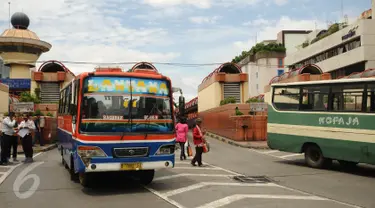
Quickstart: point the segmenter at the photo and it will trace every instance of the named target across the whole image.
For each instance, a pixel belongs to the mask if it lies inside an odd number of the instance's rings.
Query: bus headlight
[[[164,145],[160,147],[156,153],[156,155],[165,155],[174,154],[175,149],[175,145],[170,145],[170,144],[168,145]]]
[[[78,154],[82,160],[85,166],[88,167],[89,163],[90,165],[91,158],[96,157],[107,157],[107,156],[103,150],[99,147],[95,146],[78,146],[77,151]]]
[[[106,153],[99,147],[95,146],[78,146],[78,155],[81,157],[91,158],[94,157],[107,157]]]

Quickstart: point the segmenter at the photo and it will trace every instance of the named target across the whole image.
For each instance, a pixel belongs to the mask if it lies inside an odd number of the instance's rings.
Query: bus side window
[[[374,113],[375,111],[375,84],[369,84],[367,90],[367,99],[366,108],[366,112],[369,112]]]
[[[340,84],[332,86],[333,106],[333,111],[359,112],[363,111],[362,110],[363,95],[364,89],[364,84],[353,84],[348,83],[344,84]]]
[[[303,86],[302,89],[303,97],[302,99],[301,110],[325,111],[328,109],[328,103],[329,87],[327,86],[322,86],[318,87],[314,86]]]
[[[277,109],[282,110],[299,110],[300,91],[300,87],[298,86],[296,87],[275,87],[273,97],[273,103]]]

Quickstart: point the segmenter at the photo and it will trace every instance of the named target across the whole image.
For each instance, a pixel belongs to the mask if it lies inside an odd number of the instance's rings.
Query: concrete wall
[[[221,136],[234,140],[239,141],[244,141],[247,137],[247,140],[266,140],[266,129],[267,123],[266,116],[256,116],[254,117],[247,115],[250,109],[250,104],[228,104],[222,106],[211,109],[203,112],[199,112],[198,115],[202,120],[202,125],[207,131],[215,134]],[[236,106],[237,108],[246,115],[245,116],[235,117],[235,110]],[[249,129],[245,132],[242,127],[242,125],[248,125]]]
[[[294,34],[286,33],[284,38],[284,42],[286,50],[286,55],[292,54],[296,52],[299,45],[300,45],[306,40],[307,34]]]
[[[39,55],[31,54],[27,53],[11,52],[5,52],[0,54],[5,64],[10,63],[23,63],[28,64],[31,66],[35,66],[35,63],[37,59],[38,61]]]
[[[9,87],[7,85],[3,84],[0,83],[0,101],[1,99],[0,106],[0,114],[4,114],[4,113],[8,112],[9,100]]]
[[[368,61],[370,64],[366,64],[366,68],[371,68],[375,67],[375,50],[375,19],[361,19],[352,24],[347,27],[308,46],[292,54],[288,55],[285,59],[285,64],[294,64],[300,62],[304,60],[312,57],[320,53],[335,47],[339,45],[349,41],[357,37],[361,36],[361,47],[353,49],[349,51],[330,58],[320,62],[314,63],[317,65],[325,72],[333,71],[334,70],[350,65],[364,61]],[[358,26],[356,33],[354,36],[343,41],[342,37],[350,32],[348,31]]]
[[[30,79],[31,77],[30,67],[26,65],[24,65],[12,64],[10,70],[9,77],[12,79]]]
[[[205,88],[198,93],[198,112],[204,111],[206,110],[220,106],[220,102],[222,99],[222,88],[220,83],[219,82],[215,82]]]

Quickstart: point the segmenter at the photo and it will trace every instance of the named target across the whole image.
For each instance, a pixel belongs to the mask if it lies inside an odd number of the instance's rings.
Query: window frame
[[[375,104],[368,106],[367,103],[370,91],[368,89],[369,84],[374,86],[374,95],[373,99],[375,100],[375,81],[369,82],[355,82],[333,83],[312,84],[290,85],[284,85],[272,86],[272,96],[271,98],[272,106],[279,111],[286,111],[315,112],[319,112],[342,113],[364,113],[368,114],[371,113],[375,113]],[[333,99],[334,92],[331,90],[336,86],[344,86],[342,85],[348,86],[349,84],[354,86],[363,85],[362,98],[361,109],[360,111],[350,110],[333,110],[334,98]],[[307,109],[307,110],[301,108],[303,100],[303,88],[308,86],[314,87],[314,86],[318,88],[327,86],[329,87],[328,98],[328,103],[327,110],[311,110]],[[299,106],[298,110],[288,109],[281,109],[276,107],[275,102],[275,90],[278,88],[287,88],[290,87],[299,88],[300,92],[300,97]],[[374,109],[373,111],[366,109],[369,107],[371,110],[371,106]],[[325,93],[318,93],[321,94],[327,94]]]

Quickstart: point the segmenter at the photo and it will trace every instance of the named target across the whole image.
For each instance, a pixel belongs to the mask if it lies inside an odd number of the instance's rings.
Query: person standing
[[[10,143],[13,135],[14,135],[15,131],[14,132],[14,127],[16,123],[16,118],[14,117],[14,113],[10,112],[8,116],[3,120],[2,127],[2,133],[3,133],[1,145],[1,154],[0,165],[7,165],[11,164],[9,160],[8,159],[10,147]]]
[[[21,141],[22,145],[25,155],[26,158],[24,162],[27,163],[33,162],[33,155],[32,140],[32,136],[31,134],[34,129],[35,131],[35,125],[33,120],[31,120],[31,116],[29,115],[25,115],[23,116],[23,120],[20,124],[18,129],[21,130],[25,130],[26,132],[27,133],[23,136],[25,137],[21,137]]]
[[[197,118],[195,122],[196,122],[196,124],[193,130],[193,139],[195,147],[195,155],[191,162],[192,165],[195,166],[197,165],[195,163],[197,162],[199,167],[203,166],[202,160],[203,148],[204,142],[205,142],[203,137],[204,137],[205,134],[206,133],[201,131],[201,126],[202,120],[199,118]]]
[[[36,128],[35,133],[35,140],[39,140],[38,141],[40,145],[40,146],[44,146],[42,135],[43,134],[41,124],[42,124],[41,121],[42,120],[40,114],[37,114],[37,118],[35,119],[34,124]],[[44,128],[44,124],[43,122],[43,126]],[[34,143],[35,145],[35,142]]]
[[[180,144],[181,150],[180,160],[186,160],[185,149],[185,144],[187,140],[188,130],[188,125],[186,124],[186,120],[185,118],[181,118],[179,124],[178,122],[175,128],[176,130],[176,141]]]
[[[18,136],[15,132],[12,137],[11,137],[9,142],[8,157],[8,162],[10,159],[12,155],[12,157],[14,162],[18,162],[17,157],[18,141]],[[15,124],[13,128],[16,129],[18,128],[17,118]]]

